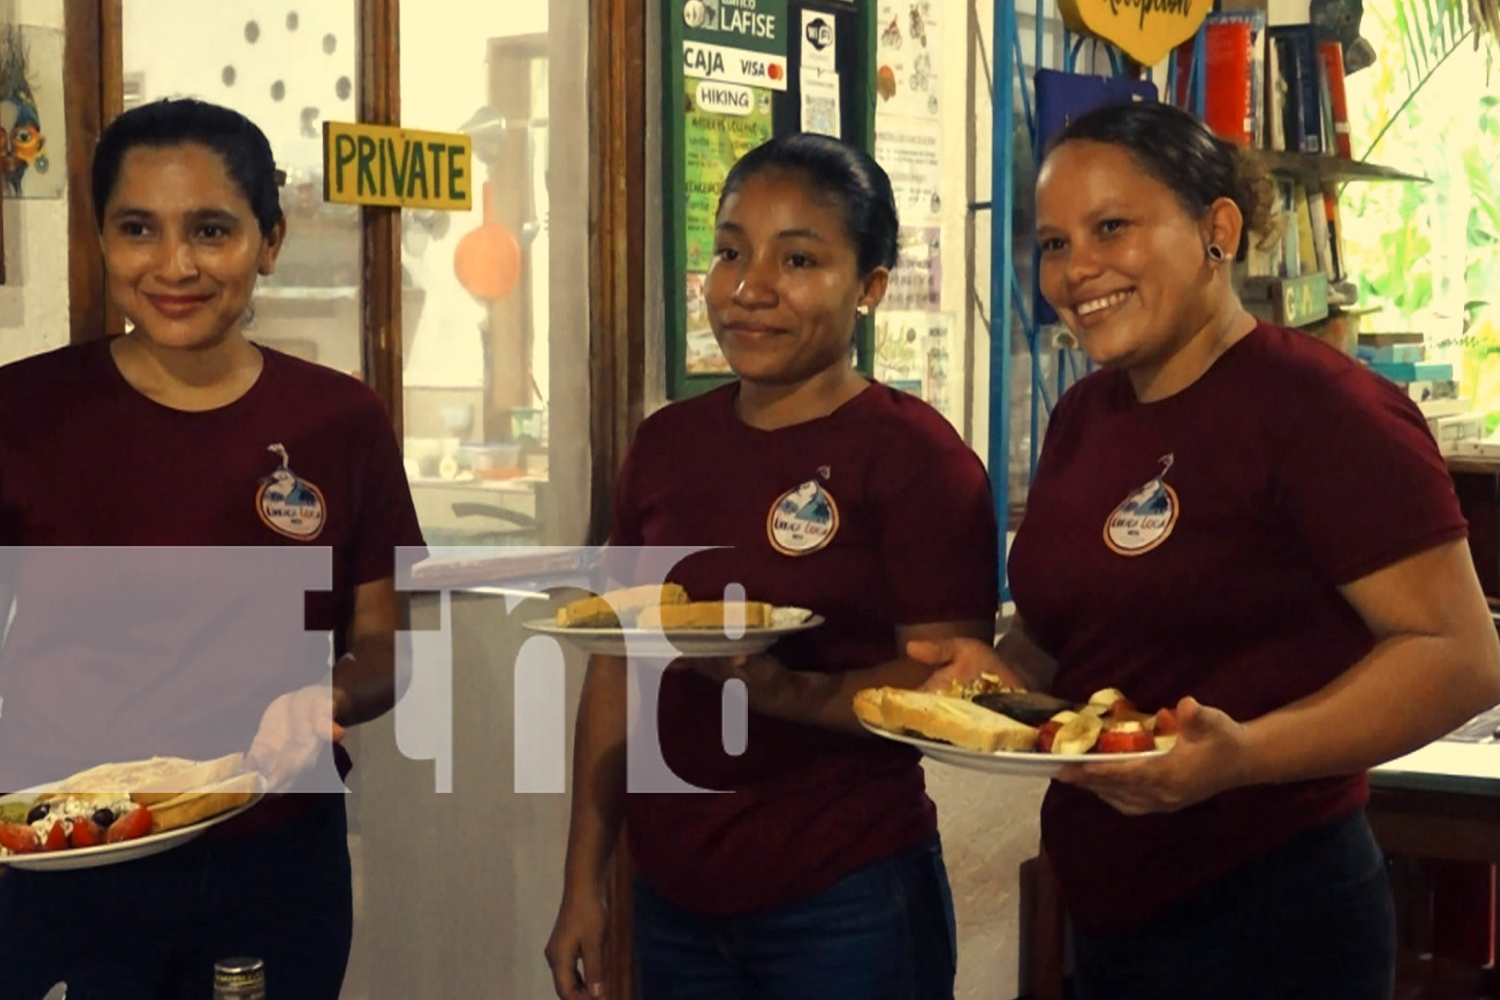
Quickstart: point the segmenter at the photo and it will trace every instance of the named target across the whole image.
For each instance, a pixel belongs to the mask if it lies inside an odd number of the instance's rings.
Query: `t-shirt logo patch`
[[[810,480],[781,495],[772,506],[767,522],[768,540],[777,551],[785,555],[801,556],[823,549],[832,539],[839,527],[839,512],[833,496],[815,480]]]
[[[1173,454],[1168,454],[1160,459],[1162,470],[1157,476],[1129,495],[1108,517],[1103,534],[1106,545],[1115,553],[1127,556],[1142,555],[1160,546],[1170,535],[1179,516],[1180,504],[1174,489],[1164,481],[1173,463]]]
[[[266,525],[278,533],[297,540],[310,541],[320,534],[326,518],[326,505],[322,494],[316,485],[298,476],[290,469],[288,453],[284,446],[278,443],[268,446],[267,450],[280,456],[280,466],[268,476],[261,479],[255,502],[260,517]]]

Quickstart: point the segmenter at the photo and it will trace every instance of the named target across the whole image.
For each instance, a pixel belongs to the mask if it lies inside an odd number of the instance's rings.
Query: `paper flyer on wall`
[[[804,75],[801,81],[801,126],[803,131],[828,135],[841,139],[841,106],[839,88],[839,78],[837,74],[825,72],[814,76]]]
[[[687,108],[684,118],[686,258],[685,263],[687,272],[706,272],[713,250],[714,226],[720,193],[730,168],[746,153],[772,138],[771,99],[768,90],[690,79],[685,81]]]
[[[878,7],[876,66],[877,113],[936,118],[941,114],[940,64],[941,41],[939,31],[938,4],[928,0],[880,0]]]
[[[886,294],[882,304],[884,308],[901,311],[936,312],[942,310],[942,264],[941,227],[934,225],[900,227],[898,239],[898,265],[891,273]]]
[[[720,375],[729,373],[730,369],[715,339],[709,322],[704,287],[706,275],[702,273],[687,273],[686,278],[685,341],[684,362],[685,372],[690,375]]]
[[[809,74],[830,74],[837,71],[837,55],[835,21],[830,15],[814,10],[803,10],[802,15],[802,27],[800,67],[804,81]]]
[[[923,399],[954,422],[958,417],[956,396],[962,387],[953,383],[952,317],[945,313],[915,312],[883,309],[877,313],[875,323],[875,353],[873,373],[877,380]]]
[[[874,156],[890,177],[901,221],[906,226],[940,219],[942,211],[942,132],[939,123],[923,120],[882,116],[877,119],[875,130]]]

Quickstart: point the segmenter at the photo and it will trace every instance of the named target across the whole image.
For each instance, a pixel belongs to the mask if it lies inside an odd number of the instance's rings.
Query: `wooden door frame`
[[[71,0],[64,4],[64,79],[68,185],[69,309],[70,342],[77,343],[123,332],[123,320],[106,302],[102,256],[89,183],[92,162],[102,128],[123,110],[122,0]]]

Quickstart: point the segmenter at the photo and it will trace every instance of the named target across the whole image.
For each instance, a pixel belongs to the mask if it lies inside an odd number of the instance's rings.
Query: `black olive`
[[[48,803],[38,803],[28,812],[26,820],[28,824],[34,823],[44,818],[49,814],[50,806]]]
[[[974,703],[1029,725],[1039,725],[1061,711],[1072,710],[1076,707],[1070,703],[1039,692],[993,692],[975,696]]]
[[[102,808],[93,813],[91,819],[102,829],[107,829],[114,821],[116,817],[110,809],[106,808]]]

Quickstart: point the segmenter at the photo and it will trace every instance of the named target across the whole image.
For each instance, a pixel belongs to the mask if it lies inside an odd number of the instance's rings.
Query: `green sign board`
[[[676,0],[682,8],[684,41],[772,55],[784,59],[787,54],[788,22],[787,0]]]

